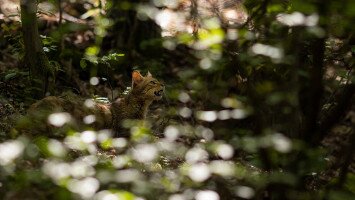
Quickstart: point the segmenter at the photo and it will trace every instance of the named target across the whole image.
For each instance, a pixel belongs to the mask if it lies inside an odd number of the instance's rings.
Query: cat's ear
[[[153,77],[151,73],[149,72],[151,71],[148,71],[146,77]]]
[[[135,71],[132,72],[132,88],[143,80],[143,76],[139,73],[141,72],[135,70]]]

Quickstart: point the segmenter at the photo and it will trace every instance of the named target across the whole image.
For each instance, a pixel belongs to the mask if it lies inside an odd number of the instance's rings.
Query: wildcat
[[[90,116],[94,119],[91,125],[97,130],[106,129],[112,129],[117,136],[128,136],[126,135],[119,134],[122,129],[122,122],[126,119],[144,120],[153,101],[156,101],[161,99],[164,92],[164,84],[160,83],[149,71],[146,76],[142,76],[139,71],[132,71],[132,84],[131,91],[124,97],[118,99],[111,103],[101,103],[92,101],[88,104],[78,97],[67,96],[61,97],[49,96],[31,105],[27,112],[28,122],[25,129],[34,134],[43,134],[55,132],[56,121],[51,125],[47,124],[47,120],[57,120],[51,116],[55,116],[55,115],[69,118],[68,123],[76,129],[80,129],[80,128],[84,118]]]

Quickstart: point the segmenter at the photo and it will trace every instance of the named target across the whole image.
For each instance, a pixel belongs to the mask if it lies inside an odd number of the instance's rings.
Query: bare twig
[[[63,17],[63,11],[61,6],[62,2],[62,0],[58,0],[58,5],[59,15],[58,26],[61,26]]]

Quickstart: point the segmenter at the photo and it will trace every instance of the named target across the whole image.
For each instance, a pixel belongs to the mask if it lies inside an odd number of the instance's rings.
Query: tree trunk
[[[48,86],[48,74],[50,67],[48,59],[43,50],[38,29],[37,19],[36,15],[37,11],[37,0],[21,0],[20,6],[21,8],[21,16],[23,37],[25,49],[25,65],[29,68],[30,74],[31,84],[34,89],[33,92],[35,98],[41,98],[46,94]]]

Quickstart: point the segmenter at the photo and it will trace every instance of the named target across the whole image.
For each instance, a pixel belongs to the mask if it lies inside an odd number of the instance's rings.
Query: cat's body
[[[149,72],[146,77],[141,76],[138,72],[133,72],[132,77],[132,89],[128,95],[124,98],[118,99],[110,105],[111,114],[112,118],[112,125],[113,130],[118,131],[122,122],[122,120],[127,119],[145,119],[148,111],[149,107],[154,100],[161,100],[164,89],[164,85],[154,78],[152,76]]]
[[[91,125],[93,127],[98,130],[103,129],[111,129],[119,135],[120,135],[119,130],[120,131],[123,119],[135,119],[142,120],[146,117],[150,104],[155,100],[160,100],[162,97],[164,86],[149,73],[144,77],[137,71],[132,72],[132,90],[123,98],[118,99],[112,103],[103,103],[93,102],[90,104],[85,105],[82,99],[70,97],[59,97],[49,96],[35,103],[29,108],[28,113],[30,120],[34,122],[29,130],[33,129],[36,133],[47,132],[51,125],[41,126],[41,121],[46,120],[50,114],[63,112],[71,114],[71,124],[77,127],[83,124],[83,119],[88,116],[94,116],[95,120]]]

